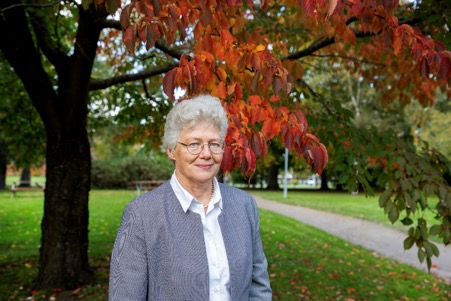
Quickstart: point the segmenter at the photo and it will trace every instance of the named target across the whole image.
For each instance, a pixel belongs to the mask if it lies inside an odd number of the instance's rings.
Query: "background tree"
[[[94,0],[32,3],[16,0],[0,1],[0,48],[22,83],[45,126],[47,178],[37,287],[74,287],[89,280],[91,274],[87,256],[88,240],[88,200],[91,164],[88,124],[88,109],[98,109],[90,104],[90,93],[133,81],[133,89],[139,87],[144,91],[152,84],[144,79],[165,73],[163,89],[171,99],[177,90],[185,90],[186,96],[207,91],[222,99],[231,120],[222,168],[226,171],[239,168],[246,177],[255,171],[256,157],[267,155],[267,141],[276,139],[305,158],[319,174],[327,164],[327,153],[323,144],[307,130],[307,120],[300,106],[294,106],[291,94],[294,88],[302,86],[305,65],[315,64],[316,54],[330,54],[330,64],[343,56],[364,57],[368,60],[383,61],[384,68],[363,70],[357,60],[347,64],[347,68],[375,81],[384,98],[404,103],[409,99],[404,91],[410,91],[426,104],[432,103],[434,98],[427,94],[441,84],[435,77],[421,78],[412,70],[418,67],[422,75],[437,74],[447,81],[449,77],[449,54],[442,44],[429,38],[407,23],[422,21],[413,19],[413,10],[398,6],[398,1],[345,1],[305,0],[301,2],[287,1],[263,1],[259,7],[252,1],[219,1],[215,3],[194,1],[132,1],[123,7],[119,23],[114,14],[121,5],[120,0]],[[444,186],[435,166],[424,160],[415,165],[413,158],[408,158],[392,170],[397,176],[391,180],[391,191],[381,199],[394,220],[398,211],[415,209],[420,200],[405,202],[406,196],[425,190],[427,194],[439,192],[444,202],[439,209],[444,225],[436,232],[444,236],[449,234],[449,189]],[[336,131],[339,139],[358,133],[347,130],[352,124],[346,111],[333,102],[324,107],[339,126]],[[426,179],[429,190],[422,185],[410,190],[406,169],[421,164],[428,166]],[[364,164],[358,164],[349,177],[350,187],[367,182]],[[347,150],[363,163],[368,154],[362,153],[360,144],[369,140],[360,139]],[[134,94],[125,92],[111,102],[123,103],[133,112]],[[161,133],[161,118],[155,113],[155,120],[149,120],[149,137]],[[168,103],[149,94],[147,108],[155,109]],[[381,153],[390,167],[394,149]],[[117,38],[124,29],[124,43],[129,53],[119,46]],[[428,239],[412,235],[421,248]],[[410,17],[409,21],[398,21],[398,12]],[[377,145],[382,148],[388,144],[381,138]],[[95,101],[111,97],[106,92]],[[376,148],[369,155],[374,158],[379,155]],[[359,136],[372,136],[368,130]],[[389,83],[401,89],[389,89]],[[309,93],[304,85],[302,92]]]
[[[43,162],[45,151],[45,133],[43,125],[26,92],[24,91],[23,86],[19,79],[11,70],[11,67],[0,54],[0,151],[0,188],[5,188],[6,184],[7,163],[12,163],[18,168],[22,168],[21,181],[18,185],[29,186],[31,178],[30,167],[35,166],[40,166]]]

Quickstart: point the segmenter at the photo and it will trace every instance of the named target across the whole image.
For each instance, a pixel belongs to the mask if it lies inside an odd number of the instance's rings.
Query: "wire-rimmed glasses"
[[[219,154],[223,153],[224,149],[224,143],[221,141],[215,141],[211,142],[205,143],[196,142],[192,142],[188,144],[187,144],[180,142],[176,142],[186,147],[187,151],[191,154],[193,155],[197,155],[201,153],[204,148],[205,145],[208,145],[208,147],[211,153],[215,154]]]

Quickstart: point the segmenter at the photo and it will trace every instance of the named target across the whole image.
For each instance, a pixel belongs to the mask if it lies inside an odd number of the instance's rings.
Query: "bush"
[[[165,180],[170,178],[174,168],[172,162],[167,158],[165,154],[157,153],[159,154],[143,155],[138,155],[110,160],[95,160],[92,162],[91,179],[91,183],[93,187],[102,188],[123,188],[127,187],[128,183],[132,181],[143,180]]]

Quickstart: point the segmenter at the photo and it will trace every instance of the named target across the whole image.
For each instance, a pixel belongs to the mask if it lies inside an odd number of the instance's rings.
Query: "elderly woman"
[[[267,262],[262,247],[259,228],[259,216],[255,201],[247,192],[219,183],[215,178],[223,158],[224,140],[228,124],[226,114],[218,99],[207,95],[203,95],[177,103],[167,117],[163,142],[169,156],[176,166],[171,179],[156,189],[138,197],[127,205],[115,242],[111,260],[109,300],[199,301],[208,300],[235,301],[256,300],[260,301],[271,300],[272,296],[267,269]]]

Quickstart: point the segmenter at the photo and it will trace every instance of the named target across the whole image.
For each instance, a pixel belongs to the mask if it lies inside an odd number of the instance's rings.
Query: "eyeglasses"
[[[193,155],[197,155],[201,153],[204,148],[205,145],[208,145],[208,147],[211,153],[215,154],[219,154],[223,153],[224,148],[224,144],[221,140],[220,142],[214,142],[204,143],[194,142],[187,144],[181,142],[177,142],[180,144],[184,146],[185,146],[189,153]]]

